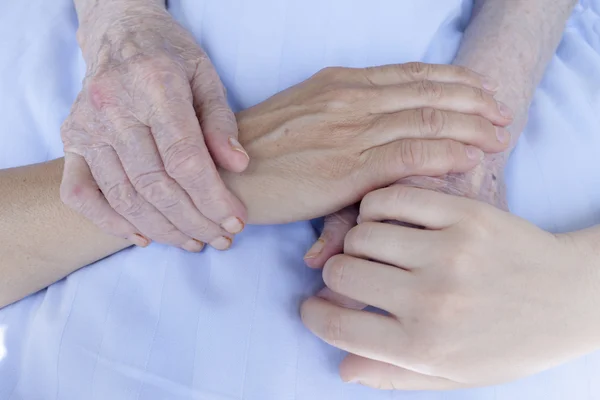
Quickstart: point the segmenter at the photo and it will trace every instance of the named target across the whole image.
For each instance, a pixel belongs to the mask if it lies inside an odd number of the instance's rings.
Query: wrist
[[[591,350],[600,350],[600,313],[597,306],[600,302],[600,225],[574,232],[559,234],[555,235],[565,250],[565,266],[567,275],[580,280],[581,303],[576,304],[571,308],[584,317],[585,323],[581,329],[593,341]]]
[[[98,47],[102,45],[102,37],[113,32],[118,32],[122,33],[127,32],[127,25],[132,26],[132,29],[139,30],[143,20],[147,20],[153,16],[162,16],[166,13],[165,0],[106,0],[95,2],[88,0],[83,0],[76,2],[76,6],[79,23],[76,37],[84,56],[87,62],[87,56],[96,53]]]

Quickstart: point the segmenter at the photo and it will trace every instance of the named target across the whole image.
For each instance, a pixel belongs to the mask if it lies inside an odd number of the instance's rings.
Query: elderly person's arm
[[[487,155],[482,165],[465,174],[451,174],[441,177],[411,177],[399,183],[482,200],[502,209],[507,209],[503,170],[509,155],[526,124],[529,107],[535,90],[541,79],[546,68],[558,45],[568,18],[577,0],[476,0],[470,22],[466,30],[454,63],[470,68],[493,79],[492,85],[497,86],[496,98],[503,102],[513,115],[514,120],[509,129],[512,137],[510,149],[499,155]],[[354,226],[358,210],[355,206],[326,218],[323,234],[306,256],[307,264],[312,267],[322,267],[328,258],[342,251],[345,234]],[[424,68],[414,71],[417,76],[427,77],[428,70]]]
[[[497,103],[489,93],[478,92],[482,78],[462,68],[447,66],[433,66],[432,77],[445,89],[442,97],[431,97],[407,72],[411,68],[404,66],[389,66],[370,70],[338,69],[326,70],[305,82],[237,115],[241,139],[252,158],[249,168],[242,174],[221,171],[220,176],[230,190],[245,203],[248,210],[248,222],[255,224],[275,224],[308,219],[327,214],[359,200],[364,194],[409,175],[438,175],[452,171],[465,172],[481,162],[482,152],[502,152],[508,144],[497,140],[494,125],[505,125],[510,122],[499,114]],[[81,216],[62,205],[58,194],[64,160],[58,160],[47,163],[0,171],[0,307],[48,285],[81,267],[127,247],[129,241],[104,234]],[[98,196],[105,196],[121,210],[136,208],[133,192],[115,191],[104,193],[89,185],[73,184],[72,191],[61,194],[91,213],[103,211],[93,208]],[[442,131],[432,132],[423,117],[435,106],[449,122]],[[176,196],[161,198],[166,206],[180,201]],[[230,247],[231,241],[224,237],[221,248]],[[79,181],[81,177],[70,174],[64,178]],[[101,223],[110,225],[113,220],[100,218]],[[380,82],[376,88],[370,82]]]
[[[191,35],[170,16],[163,0],[75,0],[79,24],[77,36],[87,68],[83,86],[62,129],[65,154],[65,170],[62,191],[69,192],[75,185],[101,189],[104,194],[110,191],[132,191],[135,196],[136,209],[121,210],[107,198],[100,196],[84,210],[65,195],[64,202],[108,232],[140,245],[148,239],[184,248],[189,251],[198,250],[198,240],[223,250],[220,237],[232,238],[239,231],[230,229],[233,221],[246,219],[246,211],[242,203],[227,188],[216,172],[219,167],[235,172],[243,171],[249,163],[248,155],[239,142],[235,117],[227,102],[224,88],[210,60]],[[160,200],[165,197],[176,198],[178,202],[167,206]]]
[[[563,33],[566,22],[577,0],[476,0],[471,19],[466,31],[454,64],[466,66],[491,78],[498,84],[496,98],[508,106],[514,114],[514,120],[509,129],[512,137],[511,146],[506,152],[496,155],[488,155],[480,167],[466,174],[453,174],[444,179],[420,178],[409,179],[402,182],[426,188],[432,188],[448,193],[462,195],[484,201],[503,209],[507,209],[503,172],[508,158],[526,124],[530,105],[535,91],[541,80],[547,66],[555,52]]]

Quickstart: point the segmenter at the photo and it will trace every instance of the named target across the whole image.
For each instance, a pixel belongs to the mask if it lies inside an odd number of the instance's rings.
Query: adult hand
[[[87,71],[82,90],[61,130],[65,149],[65,165],[61,194],[65,203],[88,218],[108,233],[128,239],[139,245],[146,245],[152,240],[181,247],[190,251],[200,251],[205,241],[218,249],[229,248],[232,235],[243,229],[246,211],[242,203],[228,191],[219,176],[211,155],[220,167],[239,173],[248,166],[248,155],[237,140],[238,132],[235,118],[227,103],[225,91],[208,57],[185,30],[156,2],[130,0],[125,2],[100,2],[81,17],[78,37],[87,65]]]
[[[501,154],[487,154],[482,163],[471,170],[464,172],[456,172],[440,176],[412,176],[401,179],[396,183],[437,190],[442,192],[464,196],[481,200],[505,209],[505,193],[503,181],[503,175],[504,161],[509,150],[508,143]],[[356,218],[358,214],[358,206],[352,206],[326,217],[323,231],[319,239],[307,253],[305,257],[307,265],[313,268],[321,268],[330,257],[341,252],[343,248],[344,237],[351,228],[356,225]],[[420,63],[410,63],[404,65],[404,74],[409,75],[415,80],[425,81],[435,79],[433,75],[438,67]],[[500,129],[512,121],[512,113],[505,104],[498,102],[498,109],[504,119],[491,121],[499,128],[498,132],[502,137],[503,144],[511,142],[511,134],[505,129]],[[480,84],[489,94],[493,94],[497,87],[495,83],[483,79]],[[474,111],[455,110],[469,113]]]
[[[256,223],[283,223],[322,216],[354,203],[371,190],[385,186],[403,177],[417,175],[440,175],[450,172],[464,172],[479,164],[483,155],[482,150],[489,152],[502,152],[508,144],[500,126],[510,122],[500,114],[499,106],[491,94],[483,90],[482,76],[459,67],[430,65],[417,70],[428,71],[426,80],[416,72],[413,63],[365,69],[334,68],[324,70],[305,82],[281,93],[255,107],[238,114],[241,141],[251,156],[250,166],[243,174],[222,174],[230,190],[243,197],[249,213],[249,221]]]
[[[481,202],[411,187],[393,186],[368,194],[361,203],[360,224],[346,235],[344,254],[332,257],[324,267],[323,276],[328,287],[335,292],[386,311],[385,315],[343,308],[320,298],[310,298],[302,305],[302,318],[307,327],[328,343],[352,353],[341,364],[341,378],[379,388],[432,390],[471,387],[501,383],[532,374],[600,348],[599,284],[598,247],[590,238],[590,231],[563,235],[550,234],[517,217]],[[425,227],[421,229],[382,223],[383,220],[395,220]]]

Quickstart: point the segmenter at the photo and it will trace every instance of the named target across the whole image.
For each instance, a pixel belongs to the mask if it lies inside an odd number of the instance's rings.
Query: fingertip
[[[325,240],[322,235],[311,247],[306,253],[304,256],[304,260],[315,260],[319,259],[324,249],[326,244],[326,240]],[[318,263],[314,262],[313,264],[314,266]]]

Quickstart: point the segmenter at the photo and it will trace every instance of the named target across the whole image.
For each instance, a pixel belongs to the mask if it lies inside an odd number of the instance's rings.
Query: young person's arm
[[[491,95],[473,96],[473,88],[481,84],[480,76],[455,67],[433,66],[432,73],[446,89],[441,99],[429,96],[407,75],[405,66],[392,66],[368,70],[337,69],[319,74],[305,82],[237,115],[241,140],[251,157],[250,167],[242,174],[221,171],[220,175],[226,185],[247,207],[249,224],[276,224],[309,219],[327,214],[357,201],[371,190],[388,185],[401,177],[420,174],[437,175],[451,171],[464,172],[481,162],[482,151],[503,151],[508,144],[497,141],[493,124],[507,124]],[[63,205],[59,192],[63,167],[63,159],[46,163],[0,171],[0,307],[41,289],[80,268],[128,246],[131,242],[105,234],[93,224]],[[90,185],[73,186],[73,191],[61,193],[71,202],[79,204],[88,219],[94,220],[95,202],[104,193]],[[435,132],[424,126],[420,108],[414,108],[416,103],[428,111],[434,104],[441,108],[449,124]],[[135,201],[135,196],[125,190],[113,190],[105,195],[116,209],[143,210]],[[372,87],[368,80],[390,81],[394,86]],[[453,110],[476,110],[480,115],[462,114]],[[173,202],[174,198],[163,198],[162,201]],[[347,103],[348,95],[355,97]]]

